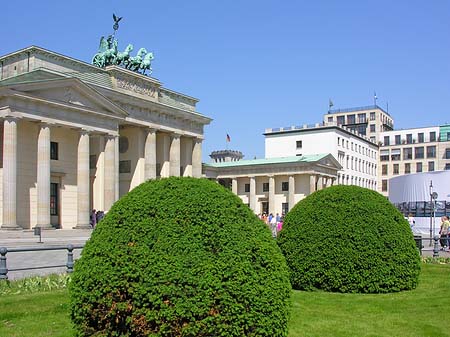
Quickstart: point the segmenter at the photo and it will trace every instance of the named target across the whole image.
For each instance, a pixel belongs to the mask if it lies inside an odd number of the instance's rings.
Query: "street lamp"
[[[430,203],[430,239],[429,246],[433,245],[432,244],[433,232],[433,222],[432,213],[433,207],[432,209],[433,199],[433,186],[432,181],[431,179],[429,187]]]

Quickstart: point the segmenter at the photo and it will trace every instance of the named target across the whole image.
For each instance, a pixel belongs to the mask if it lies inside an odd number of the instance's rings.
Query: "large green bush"
[[[323,190],[315,192],[298,203],[286,216],[278,242],[290,269],[290,277],[293,289],[306,290],[322,289],[326,291],[376,293],[392,292],[416,288],[420,271],[420,259],[409,225],[400,212],[393,207],[385,197],[374,191],[354,186],[333,186]]]
[[[290,287],[288,270],[282,253],[266,227],[239,198],[218,184],[204,179],[184,178],[170,178],[143,183],[116,203],[95,230],[77,262],[70,287],[71,305],[71,316],[80,336],[286,336]]]

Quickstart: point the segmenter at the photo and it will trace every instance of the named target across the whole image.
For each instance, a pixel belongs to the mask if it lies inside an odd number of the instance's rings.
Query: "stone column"
[[[202,139],[196,138],[195,137],[194,142],[192,154],[192,176],[196,178],[200,178],[202,175]]]
[[[256,181],[255,177],[250,177],[250,194],[249,199],[250,207],[253,212],[255,212],[256,208]]]
[[[175,133],[171,135],[171,142],[169,155],[170,161],[170,176],[174,176],[179,177],[180,175],[180,135]]]
[[[36,226],[49,229],[51,228],[50,211],[50,127],[48,124],[42,123],[39,128],[37,151],[37,222]]]
[[[145,151],[145,180],[156,179],[156,129],[149,129],[146,136],[144,153]]]
[[[236,195],[238,195],[238,185],[237,178],[232,178],[232,192]]]
[[[89,145],[90,141],[88,132],[83,129],[80,133],[78,145],[77,164],[77,223],[76,228],[90,228],[90,211],[89,206],[90,188],[89,151]]]
[[[119,153],[119,138],[117,135],[114,140],[114,201],[117,201],[119,198],[119,193],[120,191],[119,186],[120,182],[119,173],[119,162],[120,158]]]
[[[323,189],[323,180],[322,176],[318,175],[317,178],[317,190],[319,190]]]
[[[295,203],[295,177],[296,176],[293,175],[289,176],[289,191],[288,196],[289,210],[290,210],[294,207]]]
[[[311,194],[316,191],[316,176],[314,175],[310,175],[310,194]]]
[[[170,136],[167,134],[163,133],[162,136],[162,156],[161,175],[160,173],[161,178],[169,177],[170,175],[170,154],[169,156],[170,150]]]
[[[275,214],[276,207],[275,206],[275,177],[273,176],[269,176],[269,213]]]
[[[3,148],[3,192],[2,211],[3,209],[2,229],[21,229],[17,224],[17,119],[13,117],[6,117],[4,121]]]
[[[114,202],[115,196],[115,176],[116,178],[115,169],[115,136],[107,135],[106,140],[104,155],[104,210],[106,213],[110,209]]]
[[[192,163],[193,143],[193,139],[191,138],[185,138],[184,144],[184,161],[183,165],[185,166],[184,168],[184,172],[182,172],[182,175],[185,176],[192,177],[193,173],[192,172]]]

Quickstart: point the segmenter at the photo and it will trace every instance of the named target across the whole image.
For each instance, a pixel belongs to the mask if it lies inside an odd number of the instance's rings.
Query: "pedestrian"
[[[97,221],[96,211],[94,208],[91,212],[90,217],[90,224],[92,228],[95,228]]]
[[[272,216],[269,222],[270,223],[270,227],[272,234],[272,235],[275,239],[277,236],[277,226],[276,217],[275,217],[271,214]]]
[[[449,246],[449,230],[450,224],[448,216],[442,216],[441,219],[441,224],[439,233],[440,235],[440,239],[441,249],[443,250],[447,250]]]
[[[413,228],[415,224],[415,219],[412,213],[409,213],[407,220],[408,220],[411,230],[413,230]]]
[[[441,224],[439,232],[440,236],[440,240],[441,248],[442,250],[446,250],[448,246],[448,236],[449,226],[450,224],[447,216],[442,216],[441,219]]]

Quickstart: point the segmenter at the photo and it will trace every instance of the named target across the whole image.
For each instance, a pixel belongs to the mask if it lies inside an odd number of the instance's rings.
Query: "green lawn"
[[[379,337],[437,337],[450,336],[450,265],[441,265],[425,264],[423,268],[419,287],[413,291],[383,295],[337,294],[318,292],[306,292],[294,291],[292,298],[292,309],[289,329],[291,337],[340,337],[364,336]],[[5,337],[13,336],[22,337],[56,336],[61,337],[74,335],[68,315],[68,292],[63,290],[14,295],[2,295],[0,299],[0,336]]]

